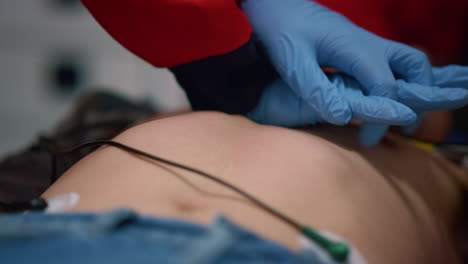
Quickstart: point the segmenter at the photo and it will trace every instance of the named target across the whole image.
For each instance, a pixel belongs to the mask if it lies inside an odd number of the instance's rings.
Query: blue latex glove
[[[400,125],[407,125],[416,119],[416,114],[406,108],[410,107],[419,111],[440,110],[445,110],[458,108],[468,104],[468,78],[458,78],[459,82],[453,82],[448,84],[462,86],[462,88],[454,88],[430,87],[398,80],[398,94],[401,101],[404,105],[399,104],[390,99],[376,96],[363,96],[361,88],[358,82],[347,76],[335,73],[336,74],[329,74],[328,78],[337,88],[343,95],[349,105],[361,105],[364,100],[367,109],[358,108],[354,108],[358,111],[353,112],[353,118],[362,120],[368,122],[374,122],[377,120],[387,122],[392,122],[393,118],[385,119],[388,116],[398,115],[403,112],[409,114],[401,119]],[[265,124],[290,127],[310,125],[327,121],[320,118],[313,108],[291,90],[283,80],[278,79],[267,87],[264,91],[258,105],[247,116],[257,122]],[[444,79],[445,70],[435,69],[434,72],[441,77],[442,82],[435,82],[443,86],[448,80]],[[467,68],[459,72],[468,72],[468,66]]]
[[[432,71],[434,78],[434,83],[435,87],[428,87],[412,84],[413,89],[405,89],[405,82],[399,81],[399,86],[404,88],[399,90],[398,94],[398,100],[402,103],[408,106],[420,116],[416,122],[411,125],[404,128],[405,133],[410,133],[415,131],[419,124],[422,116],[425,111],[438,111],[455,109],[464,105],[464,91],[468,91],[468,67],[456,65],[452,65],[444,67],[434,67]],[[372,146],[377,144],[388,130],[388,126],[376,125],[368,125],[363,127],[360,133],[360,143],[366,146]],[[443,91],[449,90],[448,87],[460,87],[458,88],[450,88],[450,90],[458,89],[460,90],[460,94],[454,93],[439,93],[440,89],[438,87],[447,88]]]
[[[291,127],[309,125],[326,122],[315,109],[299,96],[281,79],[277,79],[265,89],[259,102],[256,107],[247,115],[256,122],[264,124]],[[328,74],[327,78],[336,88],[339,93],[343,96],[346,103],[354,109],[352,118],[368,122],[381,122],[385,124],[408,125],[415,121],[417,116],[411,109],[404,105],[387,98],[375,96],[364,96],[360,84],[351,78],[336,74]]]
[[[356,112],[371,119],[376,123],[387,123],[393,116],[385,116],[385,113],[377,111],[381,115],[370,118],[375,113],[375,109],[367,104],[369,100],[358,99],[350,105],[345,97],[332,81],[328,79],[320,67],[329,67],[334,68],[351,76],[357,80],[366,95],[385,97],[396,100],[398,86],[393,73],[409,82],[424,84],[430,84],[432,80],[431,66],[424,53],[408,46],[381,38],[358,27],[341,15],[326,8],[310,0],[245,0],[241,6],[248,18],[256,34],[263,45],[273,65],[287,85],[302,99],[319,119],[334,124],[342,125],[348,123]],[[398,123],[402,120],[392,120]]]

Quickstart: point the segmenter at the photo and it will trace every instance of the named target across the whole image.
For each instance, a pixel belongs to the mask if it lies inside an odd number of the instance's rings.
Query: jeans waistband
[[[213,223],[208,227],[182,221],[141,216],[130,210],[122,209],[106,213],[94,214],[55,214],[33,213],[8,215],[0,216],[0,255],[15,262],[40,260],[40,262],[57,263],[121,263],[237,263],[300,263],[323,264],[313,250],[307,250],[297,253],[291,251],[273,242],[263,239],[252,233],[234,224],[222,216],[218,216]]]

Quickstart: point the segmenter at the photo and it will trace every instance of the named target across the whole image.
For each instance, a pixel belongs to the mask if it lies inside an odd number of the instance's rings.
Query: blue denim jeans
[[[313,250],[304,250],[299,253],[295,253],[273,242],[261,238],[235,225],[222,216],[217,217],[213,224],[207,227],[185,222],[166,219],[160,219],[140,216],[130,210],[123,209],[107,213],[95,214],[54,214],[36,213],[0,215],[0,263],[53,263],[66,264],[80,263],[95,264],[110,263],[114,264],[127,263],[135,264],[140,263],[169,263],[173,264],[184,263],[256,263],[295,263],[324,264]]]

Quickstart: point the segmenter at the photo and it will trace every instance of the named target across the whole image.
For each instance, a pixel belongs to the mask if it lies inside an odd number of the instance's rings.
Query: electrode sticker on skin
[[[330,232],[320,231],[319,233],[323,236],[329,239],[345,243],[350,246],[350,253],[346,262],[342,262],[341,264],[362,264],[367,264],[367,262],[359,251],[342,238],[337,235]],[[301,245],[304,249],[309,249],[314,251],[320,259],[326,263],[333,264],[339,264],[341,263],[332,260],[328,252],[318,245],[312,242],[307,238],[303,236],[299,236],[299,241]]]
[[[54,213],[63,212],[68,210],[72,208],[78,204],[80,200],[80,196],[78,193],[74,192],[70,192],[70,193],[63,194],[55,196],[48,200],[47,199],[48,206],[46,210],[47,213]]]

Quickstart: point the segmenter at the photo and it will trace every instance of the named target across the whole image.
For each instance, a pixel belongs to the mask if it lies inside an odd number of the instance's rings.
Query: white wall
[[[78,95],[93,87],[108,87],[131,98],[151,100],[159,109],[169,111],[188,107],[187,100],[170,73],[163,69],[157,69],[135,57],[109,37],[80,4],[70,9],[56,4],[60,0],[1,0],[0,5],[0,157],[29,143],[41,131],[47,131],[64,115]],[[66,96],[56,93],[50,80],[50,69],[55,62],[64,56],[68,57],[85,72],[83,80],[76,93]]]

